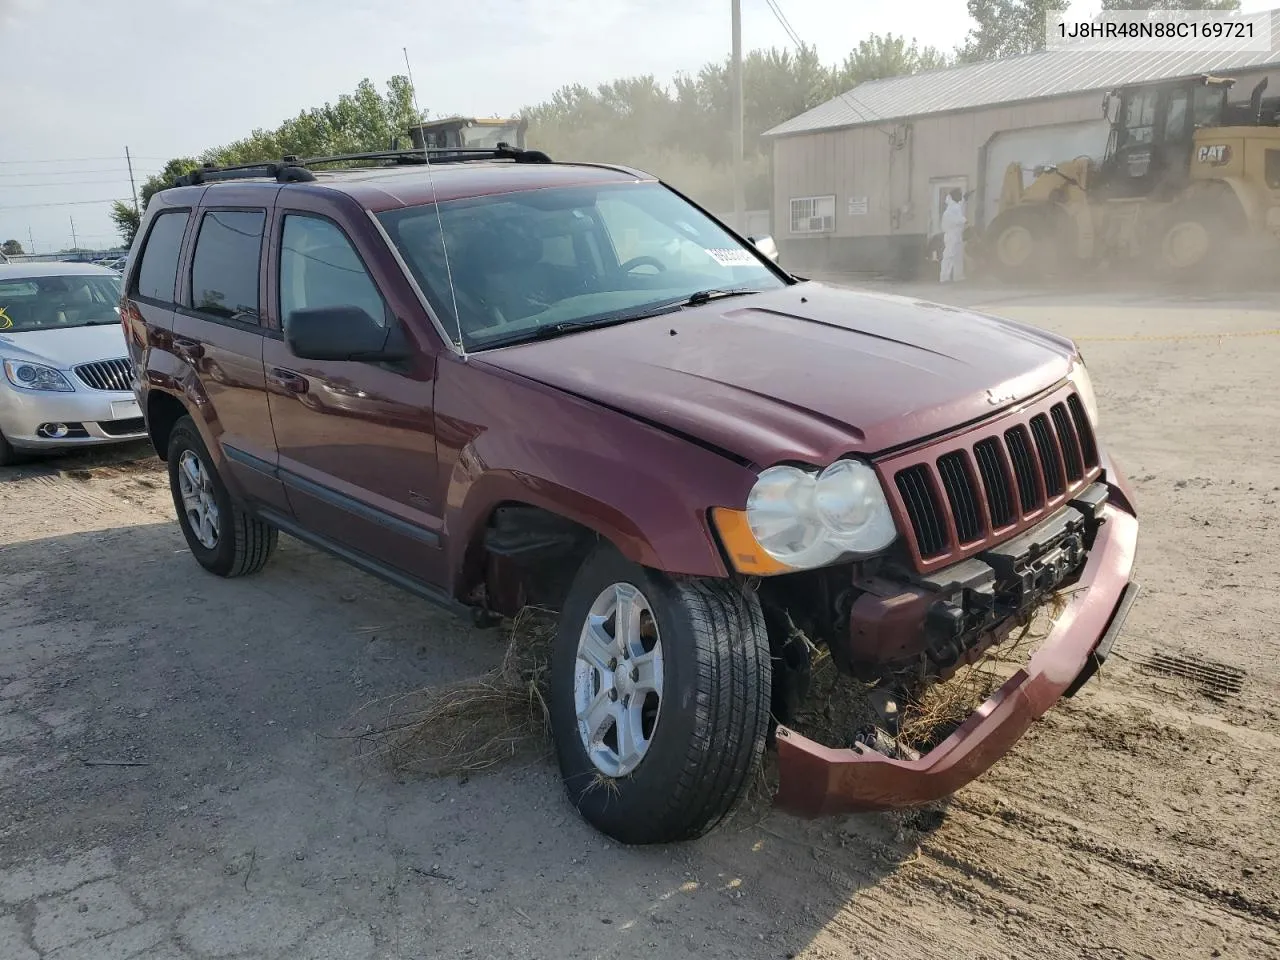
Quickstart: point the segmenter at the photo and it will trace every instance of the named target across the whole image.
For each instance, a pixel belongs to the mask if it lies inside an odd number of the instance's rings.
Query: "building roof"
[[[1019,56],[863,83],[846,93],[766,131],[764,137],[782,137],[919,116],[1112,89],[1129,84],[1207,74],[1228,75],[1235,71],[1280,65],[1280,31],[1276,30],[1277,11],[1272,11],[1273,49],[1263,52],[1180,52],[1160,53],[1125,50],[1126,40],[1106,41],[1122,49],[1111,51],[1098,41],[1091,42],[1089,51],[1045,50]]]

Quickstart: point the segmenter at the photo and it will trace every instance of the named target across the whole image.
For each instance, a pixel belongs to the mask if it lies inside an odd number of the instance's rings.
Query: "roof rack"
[[[516,148],[500,142],[495,149],[475,149],[447,147],[348,154],[300,159],[291,155],[283,157],[279,162],[267,162],[221,167],[208,163],[175,179],[171,186],[190,186],[219,181],[268,178],[280,183],[309,182],[316,180],[310,168],[337,163],[351,163],[357,161],[387,161],[383,163],[368,163],[369,167],[411,165],[491,159],[508,159],[518,163],[552,163],[551,157],[541,151]]]

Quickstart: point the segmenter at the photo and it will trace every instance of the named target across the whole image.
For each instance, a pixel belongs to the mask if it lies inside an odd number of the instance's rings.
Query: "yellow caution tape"
[[[1178,341],[1223,339],[1245,337],[1280,336],[1280,328],[1251,331],[1232,331],[1217,333],[1135,336],[1076,336],[1070,338],[1077,342],[1127,342]]]

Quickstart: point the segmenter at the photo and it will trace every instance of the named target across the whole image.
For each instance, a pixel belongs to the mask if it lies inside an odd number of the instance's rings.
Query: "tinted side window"
[[[265,221],[265,211],[208,211],[202,218],[192,263],[192,306],[196,310],[216,316],[255,321],[259,312],[259,265]]]
[[[302,309],[347,306],[360,307],[381,325],[385,325],[386,307],[377,287],[345,234],[333,222],[313,217],[289,215],[284,218],[280,267],[280,303],[282,321],[286,322],[293,311]]]
[[[157,216],[151,227],[143,248],[133,291],[137,296],[169,303],[174,302],[178,265],[182,242],[189,216],[188,210],[163,213]]]

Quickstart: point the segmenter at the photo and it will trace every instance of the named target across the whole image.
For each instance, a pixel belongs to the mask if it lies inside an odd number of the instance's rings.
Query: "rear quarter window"
[[[151,225],[141,253],[139,266],[131,293],[139,297],[170,304],[176,300],[176,281],[182,242],[189,218],[189,210],[160,213]]]

